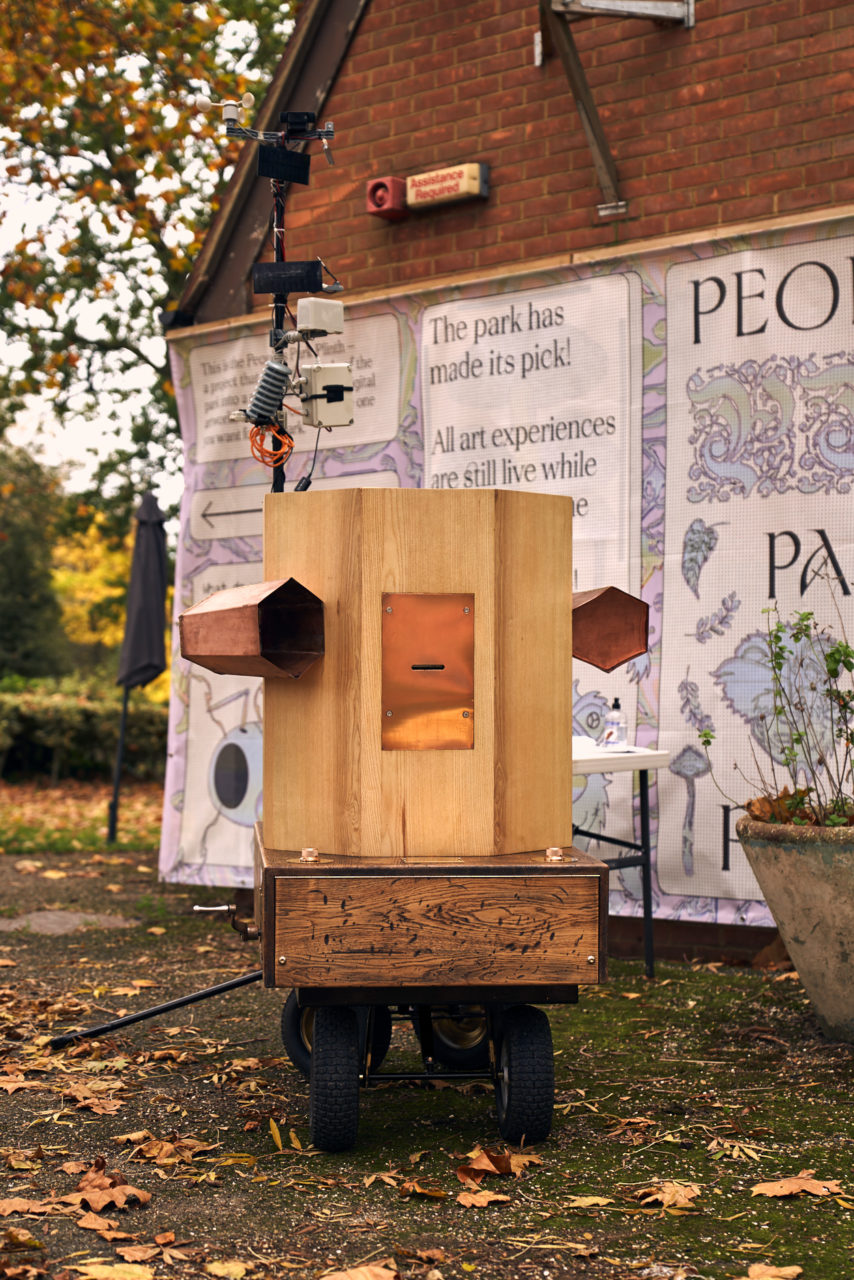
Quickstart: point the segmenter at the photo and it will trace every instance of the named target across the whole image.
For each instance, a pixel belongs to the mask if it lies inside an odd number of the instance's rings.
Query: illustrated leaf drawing
[[[693,633],[685,633],[689,635],[693,634],[699,643],[704,644],[711,639],[713,635],[721,635],[731,627],[734,613],[739,609],[741,603],[734,591],[722,599],[720,608],[710,615],[699,620]]]
[[[703,711],[699,697],[699,687],[696,682],[689,680],[687,672],[685,678],[678,686],[678,691],[680,698],[680,710],[685,720],[700,732],[714,732],[713,718]]]
[[[702,519],[698,518],[691,523],[686,531],[683,541],[682,562],[682,571],[683,579],[699,600],[698,584],[701,571],[717,545],[718,535],[714,526],[706,524]]]
[[[814,1178],[814,1170],[802,1170],[799,1174],[771,1182],[757,1184],[750,1189],[753,1196],[788,1197],[806,1193],[816,1196],[826,1196],[834,1194],[842,1194],[843,1190],[838,1181]]]

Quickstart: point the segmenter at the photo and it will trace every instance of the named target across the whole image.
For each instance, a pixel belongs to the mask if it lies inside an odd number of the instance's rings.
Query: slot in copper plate
[[[472,749],[474,745],[474,594],[461,594],[384,593],[382,597],[382,750]]]

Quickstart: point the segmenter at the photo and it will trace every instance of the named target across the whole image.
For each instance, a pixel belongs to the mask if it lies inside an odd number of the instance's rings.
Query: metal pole
[[[116,837],[120,781],[123,757],[129,697],[129,686],[124,686],[122,707],[117,748],[114,771],[113,796],[108,809],[108,824],[107,843],[115,843]]]
[[[243,976],[168,1002],[115,1020],[99,1026],[55,1037],[48,1042],[51,1048],[62,1048],[79,1039],[90,1038],[133,1024],[243,986],[262,980],[264,971],[258,970]]]
[[[648,771],[641,769],[639,773],[640,822],[641,830],[642,864],[641,871],[642,881],[643,925],[645,969],[648,978],[654,978],[654,958],[651,871],[651,845],[648,776]]]

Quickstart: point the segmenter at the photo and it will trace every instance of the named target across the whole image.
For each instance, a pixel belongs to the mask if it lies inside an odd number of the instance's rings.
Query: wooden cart
[[[344,1149],[356,1142],[359,1086],[372,1084],[388,1044],[390,1007],[413,1018],[425,1068],[494,1079],[500,1131],[508,1142],[537,1142],[549,1133],[553,1104],[553,1063],[548,1017],[533,1005],[575,1001],[578,984],[604,980],[608,875],[606,866],[572,847],[571,679],[573,646],[571,499],[513,492],[356,489],[267,496],[265,506],[263,585],[222,591],[183,614],[182,653],[212,670],[265,676],[264,823],[256,830],[255,899],[265,985],[293,989],[283,1015],[283,1037],[298,1065],[310,1067],[310,1138],[324,1150]],[[646,607],[609,588],[576,600],[587,656],[608,670],[646,648]]]

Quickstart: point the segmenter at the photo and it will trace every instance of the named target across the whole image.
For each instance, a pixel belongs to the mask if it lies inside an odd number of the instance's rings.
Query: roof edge
[[[254,162],[255,149],[253,145],[245,143],[225,192],[222,202],[205,235],[205,239],[175,307],[183,326],[190,320],[215,276],[252,184],[256,178]],[[335,0],[309,0],[297,15],[296,24],[252,126],[261,131],[275,129],[279,116],[310,53],[315,39]],[[359,8],[359,15],[368,1]]]

